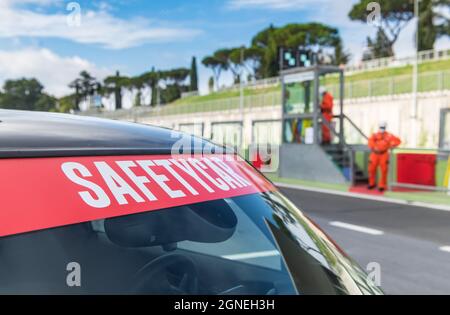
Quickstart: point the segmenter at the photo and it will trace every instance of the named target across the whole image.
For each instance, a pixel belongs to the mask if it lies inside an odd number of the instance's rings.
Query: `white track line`
[[[342,228],[350,230],[368,234],[373,235],[380,236],[378,235],[382,235],[385,233],[383,231],[377,230],[371,228],[355,225],[342,222],[335,221],[333,222],[328,223],[333,226]]]
[[[315,188],[299,185],[295,185],[275,182],[274,184],[278,187],[294,189],[329,194],[355,198],[389,203],[405,205],[426,208],[437,210],[450,212],[450,206],[426,203],[424,202],[413,201],[403,200],[385,197],[379,196],[374,196],[357,193],[343,191],[339,191],[330,189]]]
[[[237,254],[229,255],[222,256],[222,258],[233,260],[243,260],[256,258],[267,257],[277,256],[280,255],[278,250],[273,250],[271,251],[266,251],[254,252]]]
[[[449,252],[450,254],[450,246],[443,246],[438,249],[445,252]]]

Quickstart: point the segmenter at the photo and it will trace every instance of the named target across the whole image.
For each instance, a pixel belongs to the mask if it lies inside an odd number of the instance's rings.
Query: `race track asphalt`
[[[381,268],[381,285],[386,294],[450,294],[450,212],[412,206],[356,198],[287,188],[279,188],[283,193],[312,219],[317,223],[352,257],[365,269],[371,261],[378,263]],[[440,249],[449,245],[448,251]]]

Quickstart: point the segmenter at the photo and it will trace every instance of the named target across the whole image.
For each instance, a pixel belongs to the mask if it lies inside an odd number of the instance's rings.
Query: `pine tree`
[[[198,91],[198,77],[197,66],[196,57],[193,57],[192,59],[192,63],[190,73],[190,91]]]

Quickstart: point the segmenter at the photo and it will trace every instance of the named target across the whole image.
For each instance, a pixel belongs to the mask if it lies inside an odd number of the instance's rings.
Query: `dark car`
[[[162,128],[68,115],[0,110],[0,186],[2,206],[0,213],[0,294],[193,294],[210,295],[377,294],[381,292],[358,266],[337,247],[327,236],[255,169],[237,155],[207,141]]]

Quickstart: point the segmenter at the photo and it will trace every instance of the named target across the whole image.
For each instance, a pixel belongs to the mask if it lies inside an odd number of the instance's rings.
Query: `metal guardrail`
[[[187,104],[177,104],[161,105],[153,107],[148,106],[134,107],[130,109],[123,109],[115,111],[108,111],[97,109],[93,109],[79,113],[80,115],[101,117],[113,119],[119,119],[133,121],[137,121],[137,117],[150,116],[157,117],[173,115],[183,115],[204,112],[202,113],[219,111],[224,112],[233,112],[241,109],[241,101],[240,97],[232,97],[206,102],[202,102]],[[276,92],[244,96],[243,109],[246,110],[253,108],[269,107],[271,106],[276,107],[281,106],[281,91]]]
[[[261,89],[279,85],[281,84],[281,77],[277,76],[278,77],[273,77],[264,79],[251,81],[249,82],[245,82],[243,85],[244,88],[249,89]],[[240,89],[241,88],[241,84],[235,84],[231,86],[219,88],[219,92],[224,91],[236,91]]]
[[[360,98],[365,98],[412,93],[412,75],[401,75],[387,78],[374,79],[370,80],[347,81],[345,85],[345,95],[347,99]],[[421,92],[446,90],[450,89],[450,71],[436,71],[432,72],[419,73],[419,82],[418,91]],[[339,95],[339,84],[325,84],[326,88],[334,95]],[[275,86],[280,84],[280,78],[267,79],[273,84],[261,83],[260,88]],[[239,89],[239,86],[234,86],[222,90],[222,91]],[[254,85],[245,86],[245,88],[250,88],[258,86],[256,82]]]
[[[415,56],[410,56],[401,58],[393,57],[381,58],[359,62],[361,63],[354,65],[345,66],[345,71],[347,75],[365,71],[378,70],[388,68],[405,66],[413,64],[415,60]],[[450,49],[446,49],[442,50],[428,50],[419,52],[418,57],[418,62],[420,63],[450,59]],[[281,81],[279,76],[265,79],[247,82],[243,84],[245,88],[263,88],[278,85]],[[241,87],[240,84],[235,84],[231,86],[219,88],[219,91],[230,91],[237,90]]]
[[[183,98],[195,96],[199,96],[199,91],[192,91],[188,92],[185,92],[181,93],[181,98]]]
[[[350,123],[353,128],[366,140],[368,140],[369,139],[367,135],[351,120],[348,116],[344,114],[344,120]]]
[[[393,57],[383,58],[365,61],[357,65],[346,66],[345,70],[348,73],[352,73],[371,70],[379,70],[384,68],[405,66],[410,65],[415,62],[415,56],[410,56],[401,58]],[[450,59],[450,49],[445,49],[443,50],[431,50],[423,51],[419,52],[418,57],[418,62],[421,63],[425,62],[443,60]]]
[[[412,93],[412,75],[402,75],[385,78],[369,80],[353,81],[347,81],[344,88],[344,91],[346,99],[368,98],[375,97],[406,94]],[[418,92],[424,92],[450,90],[450,71],[437,71],[435,72],[427,72],[419,74],[419,81]],[[325,87],[335,96],[339,95],[339,86],[336,84],[330,84]]]

